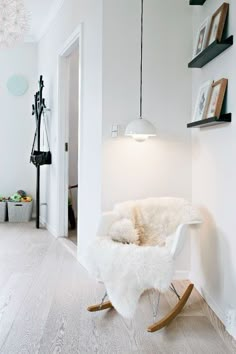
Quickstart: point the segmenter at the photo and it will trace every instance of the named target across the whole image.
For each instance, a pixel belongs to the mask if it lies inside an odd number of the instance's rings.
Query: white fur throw
[[[131,318],[134,314],[139,299],[141,295],[146,289],[155,288],[162,292],[166,291],[169,287],[173,276],[174,261],[170,255],[169,249],[178,225],[190,222],[199,219],[199,215],[191,205],[183,199],[175,198],[151,198],[146,200],[130,201],[116,205],[113,212],[105,213],[100,224],[96,238],[89,249],[87,257],[87,268],[96,278],[104,283],[110,300],[118,312],[124,317]]]

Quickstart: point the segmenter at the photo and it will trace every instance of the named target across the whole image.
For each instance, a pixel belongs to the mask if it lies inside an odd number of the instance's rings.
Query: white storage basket
[[[32,216],[33,201],[29,202],[8,202],[8,216],[9,222],[16,223],[16,222],[21,223],[28,222],[31,220]]]
[[[0,222],[5,222],[6,220],[6,219],[7,203],[5,202],[0,202]]]

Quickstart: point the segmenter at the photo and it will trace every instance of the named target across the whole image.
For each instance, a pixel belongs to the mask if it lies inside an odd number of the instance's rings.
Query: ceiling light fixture
[[[139,118],[132,121],[128,124],[126,128],[125,133],[126,136],[130,136],[136,140],[137,141],[141,142],[146,140],[151,136],[156,136],[156,129],[151,122],[143,118],[142,112],[143,108],[143,11],[143,5],[144,1],[142,0],[141,1],[141,50],[140,71],[140,116]]]
[[[24,38],[24,35],[29,28],[29,17],[26,11],[25,6],[23,0],[0,0],[0,47],[10,47]]]

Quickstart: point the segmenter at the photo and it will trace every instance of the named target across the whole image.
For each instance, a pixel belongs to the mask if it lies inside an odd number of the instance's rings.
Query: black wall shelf
[[[200,128],[212,126],[226,123],[230,123],[231,121],[231,113],[227,113],[220,116],[220,118],[215,117],[204,119],[199,121],[195,121],[187,124],[187,128]]]
[[[206,0],[190,0],[190,5],[203,5],[204,4]]]
[[[233,35],[232,35],[226,39],[221,41],[222,42],[217,41],[217,40],[212,43],[205,49],[187,65],[190,68],[201,68],[212,60],[228,48],[233,45]]]

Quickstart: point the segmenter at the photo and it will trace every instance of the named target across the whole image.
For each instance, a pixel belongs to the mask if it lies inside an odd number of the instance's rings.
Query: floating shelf
[[[231,34],[231,36],[224,40],[220,42],[216,40],[212,43],[205,49],[196,57],[188,64],[189,69],[190,68],[201,68],[212,60],[228,48],[233,45],[233,37]]]
[[[190,5],[203,5],[204,4],[206,0],[190,0]]]
[[[187,128],[200,128],[212,126],[220,124],[229,123],[231,122],[231,113],[229,113],[227,114],[221,115],[220,118],[215,117],[204,119],[199,121],[195,121],[187,124]]]

